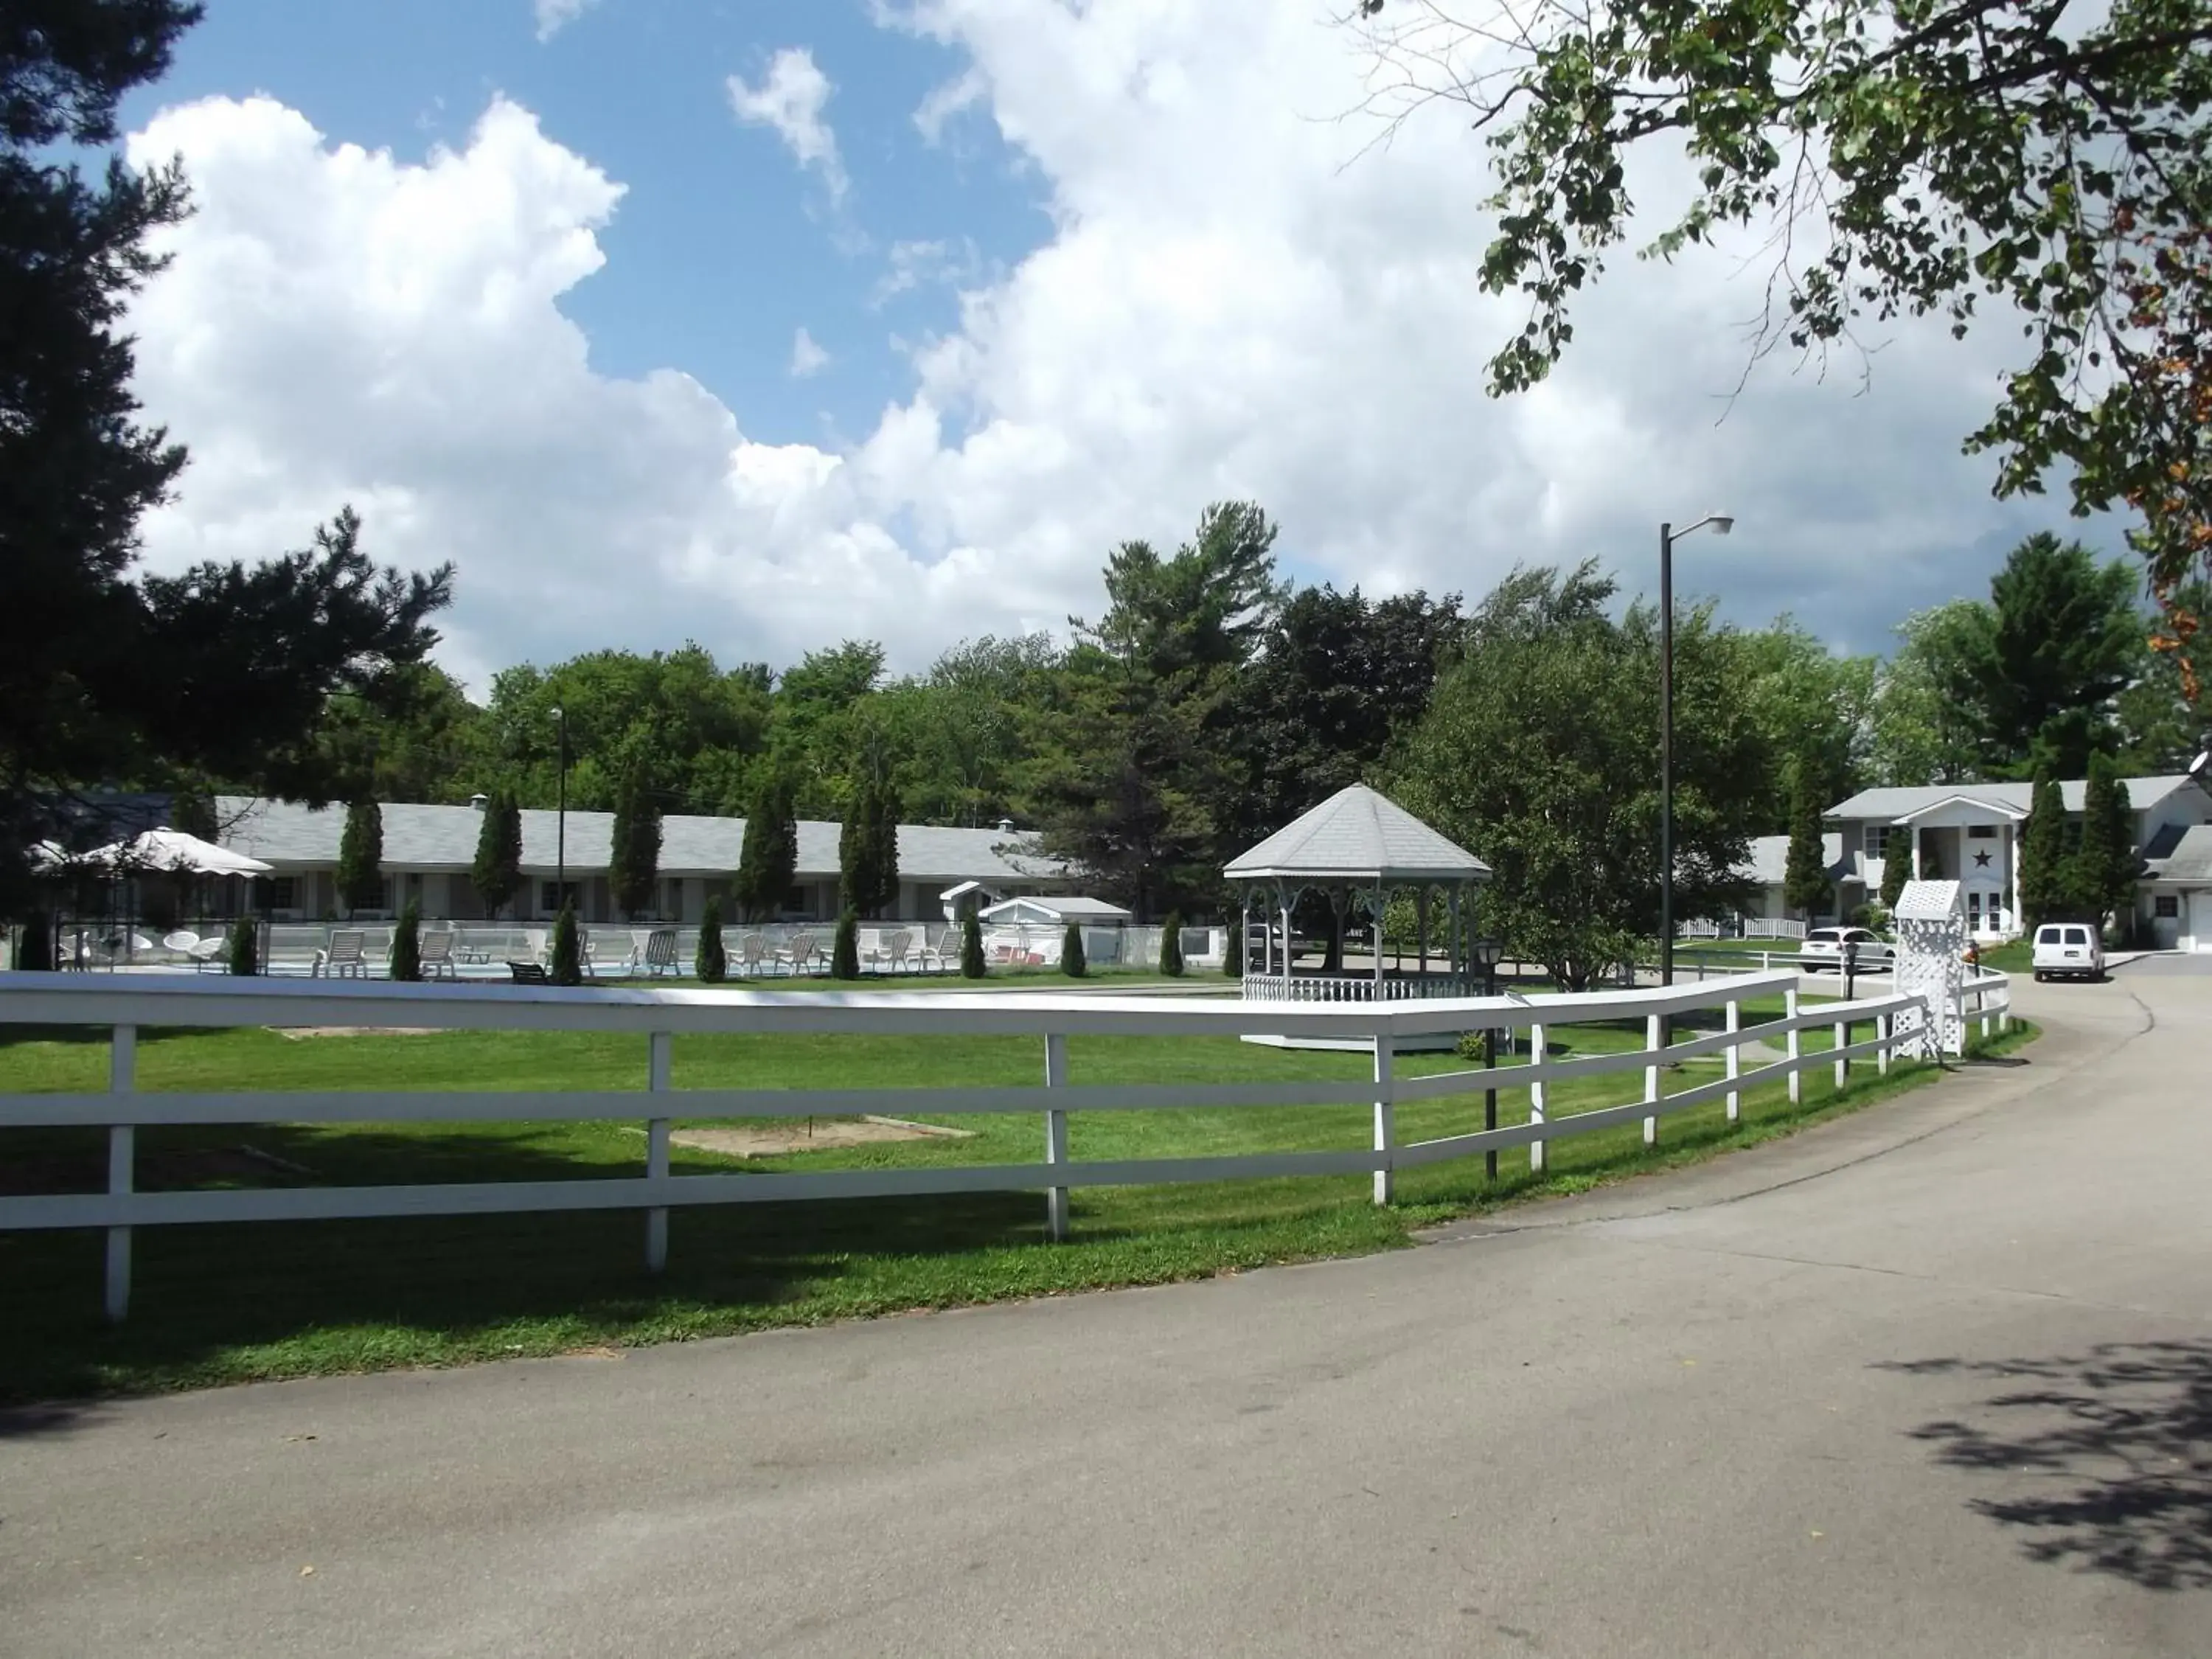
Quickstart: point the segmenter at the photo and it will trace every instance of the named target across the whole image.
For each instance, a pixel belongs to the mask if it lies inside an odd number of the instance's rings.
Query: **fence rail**
[[[681,1206],[1024,1190],[1046,1193],[1048,1235],[1065,1237],[1071,1188],[1368,1173],[1376,1202],[1389,1201],[1396,1170],[1523,1146],[1540,1172],[1548,1142],[1641,1118],[1650,1143],[1662,1116],[1719,1100],[1735,1119],[1743,1091],[1786,1078],[1795,1100],[1807,1070],[1870,1056],[1881,1069],[1935,1024],[1919,998],[1891,994],[1802,1008],[1797,974],[1770,972],[1692,985],[1566,994],[1332,1004],[1039,994],[808,994],[656,988],[446,987],[383,981],[266,981],[153,975],[0,975],[0,1024],[106,1028],[112,1032],[106,1092],[0,1094],[0,1128],[106,1127],[111,1152],[106,1192],[0,1198],[0,1229],[106,1229],[106,1311],[119,1320],[128,1307],[131,1229],[141,1225],[634,1208],[646,1211],[647,1267],[665,1264],[668,1210]],[[141,1126],[258,1122],[477,1121],[589,1118],[647,1121],[646,1167],[641,1176],[566,1181],[143,1193],[134,1190],[135,1132]],[[649,1037],[644,1091],[140,1091],[136,1085],[138,1031],[166,1026],[378,1027],[638,1033]],[[672,1119],[865,1114],[889,1109],[901,1114],[1041,1113],[1045,1130],[1041,1162],[1011,1165],[674,1176],[669,1164]],[[1036,1085],[870,1089],[672,1089],[670,1057],[676,1036],[714,1032],[1042,1036],[1042,1081]],[[1371,1146],[1358,1150],[1088,1161],[1068,1157],[1067,1112],[1358,1105],[1372,1112]],[[1363,1040],[1373,1048],[1368,1079],[1182,1085],[1082,1085],[1068,1081],[1067,1038],[1093,1036],[1268,1035]],[[1529,1122],[1408,1145],[1395,1137],[1397,1103],[1524,1087],[1530,1094]],[[1528,1062],[1400,1079],[1392,1065],[1401,1038],[1486,1030],[1528,1034]],[[1553,1085],[1640,1066],[1646,1084],[1641,1102],[1558,1115],[1547,1110]],[[1560,1060],[1547,1058],[1547,1030],[1626,1017],[1645,1019],[1644,1048]],[[1726,1063],[1723,1077],[1667,1094],[1663,1067],[1715,1053]],[[1668,1042],[1669,1018],[1709,1008],[1726,1011],[1726,1029]],[[1781,994],[1784,1017],[1745,1026],[1744,1002]],[[1784,1058],[1745,1071],[1743,1046],[1769,1040],[1786,1044]],[[1832,1050],[1802,1053],[1800,1033],[1831,1027]]]

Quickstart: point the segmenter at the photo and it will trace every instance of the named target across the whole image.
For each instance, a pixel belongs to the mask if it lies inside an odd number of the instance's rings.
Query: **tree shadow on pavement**
[[[2152,1590],[2212,1589],[2212,1340],[2100,1345],[2081,1355],[1986,1362],[1948,1358],[1887,1364],[1881,1367],[1913,1376],[1982,1378],[2002,1384],[1966,1418],[1935,1420],[1912,1431],[1948,1466],[1988,1475],[2005,1488],[1972,1500],[1974,1512],[2025,1534],[2021,1547],[2032,1559],[2116,1576]]]

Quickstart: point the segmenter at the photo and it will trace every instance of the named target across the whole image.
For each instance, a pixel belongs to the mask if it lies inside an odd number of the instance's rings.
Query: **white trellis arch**
[[[1960,883],[1950,880],[1915,880],[1907,882],[1892,914],[1897,947],[1895,988],[1899,994],[1919,998],[1934,1019],[1915,1008],[1898,1015],[1902,1028],[1915,1032],[1915,1039],[1905,1051],[1927,1059],[1964,1054],[1966,1040],[1964,1003],[1966,954],[1970,940]]]

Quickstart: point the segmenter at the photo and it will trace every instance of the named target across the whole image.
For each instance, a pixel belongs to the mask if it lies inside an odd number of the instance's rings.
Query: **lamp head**
[[[1731,532],[1735,523],[1735,516],[1728,514],[1713,514],[1709,516],[1709,521],[1716,534],[1725,537]]]

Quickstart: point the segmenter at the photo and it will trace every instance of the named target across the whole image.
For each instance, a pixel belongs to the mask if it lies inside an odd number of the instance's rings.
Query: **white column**
[[[1533,1125],[1543,1125],[1547,1121],[1547,1084],[1540,1079],[1530,1085],[1529,1122]],[[1546,1027],[1539,1024],[1531,1025],[1530,1054],[1532,1066],[1540,1068],[1546,1062],[1547,1054]],[[1540,1137],[1528,1144],[1531,1176],[1541,1176],[1545,1171],[1547,1160],[1547,1142]]]
[[[1838,1023],[1833,1026],[1833,1048],[1837,1056],[1833,1063],[1833,1081],[1835,1089],[1840,1092],[1846,1085],[1848,1073],[1848,1059],[1841,1052],[1848,1044],[1848,1023]]]
[[[665,1181],[671,1175],[670,1132],[672,1121],[665,1115],[649,1119],[647,1173],[649,1181]],[[669,1032],[655,1032],[649,1035],[648,1091],[663,1095],[672,1088],[672,1038]],[[656,1274],[665,1269],[668,1246],[668,1208],[665,1206],[650,1207],[647,1212],[647,1268]]]
[[[106,1232],[105,1312],[110,1322],[119,1322],[126,1316],[130,1299],[132,1231],[129,1225],[111,1225]],[[134,1189],[135,1125],[118,1124],[110,1127],[108,1192],[112,1194],[127,1194]],[[133,1026],[118,1025],[112,1030],[109,1093],[117,1097],[134,1093],[137,1030]]]
[[[1788,1075],[1788,1091],[1791,1105],[1801,1104],[1802,1100],[1802,1073],[1793,1066]],[[1788,1060],[1794,1063],[1801,1058],[1801,1032],[1793,1025],[1786,1036],[1786,1053]],[[1800,991],[1796,986],[1793,985],[1785,991],[1785,1016],[1793,1022],[1799,1014]]]
[[[1373,1106],[1373,1149],[1379,1154],[1387,1154],[1394,1145],[1395,1109],[1388,1096],[1393,1076],[1394,1043],[1392,1037],[1378,1032],[1373,1044],[1373,1078],[1379,1095]],[[1391,1203],[1395,1190],[1394,1171],[1386,1166],[1375,1170],[1373,1177],[1373,1201],[1379,1206]],[[1378,1024],[1382,1024],[1384,1012],[1378,1002],[1375,1008]]]
[[[1876,1051],[1877,1075],[1886,1075],[1889,1069],[1891,1058],[1890,1046],[1893,1028],[1893,1022],[1891,1016],[1884,1015],[1877,1018],[1875,1024],[1876,1035],[1881,1045]]]
[[[1733,1085],[1741,1076],[1741,1052],[1739,1044],[1732,1043],[1724,1050],[1726,1079]],[[1726,1030],[1732,1035],[1739,1034],[1741,1029],[1741,1005],[1740,1000],[1733,999],[1726,1004]],[[1727,1122],[1735,1123],[1740,1120],[1740,1092],[1731,1086],[1725,1097],[1725,1115]]]
[[[2008,823],[2007,829],[2007,853],[2010,906],[2009,930],[2015,933],[2025,933],[2025,925],[2021,912],[2021,871],[2020,866],[2021,837],[2020,825],[2017,822]]]
[[[1046,1114],[1046,1161],[1048,1165],[1063,1165],[1070,1160],[1066,1110],[1048,1109]],[[1045,1040],[1045,1083],[1048,1089],[1067,1085],[1067,1041],[1065,1034],[1048,1034]],[[1053,1242],[1065,1241],[1069,1230],[1068,1188],[1061,1186],[1048,1188],[1048,1236]]]
[[[1661,1068],[1656,1060],[1662,1045],[1662,1022],[1661,1015],[1653,1014],[1647,1017],[1647,1049],[1654,1058],[1645,1067],[1644,1075],[1645,1085],[1644,1099],[1647,1103],[1655,1103],[1661,1099]],[[1648,1115],[1643,1119],[1644,1144],[1648,1147],[1656,1146],[1658,1121],[1656,1115]]]

